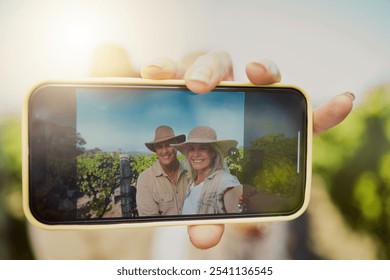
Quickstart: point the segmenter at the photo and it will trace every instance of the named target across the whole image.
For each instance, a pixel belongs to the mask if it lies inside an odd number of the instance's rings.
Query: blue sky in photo
[[[298,130],[302,130],[301,123],[303,114],[301,110],[303,100],[291,92],[275,93],[258,92],[247,100],[245,105],[245,92],[219,91],[214,91],[208,94],[198,95],[186,90],[156,90],[142,91],[142,89],[134,89],[130,91],[114,89],[79,89],[77,93],[77,131],[87,141],[85,149],[99,148],[106,151],[141,152],[149,152],[143,143],[153,140],[156,127],[163,125],[167,125],[173,128],[176,134],[183,134],[187,136],[191,129],[200,125],[206,125],[216,130],[218,139],[233,139],[238,141],[238,146],[249,145],[251,141],[270,133],[282,133],[287,137],[295,137]],[[248,111],[244,115],[244,108]]]
[[[236,139],[241,146],[243,142],[244,102],[244,95],[240,92],[215,92],[211,94],[197,95],[187,91],[163,91],[155,90],[147,92],[136,90],[129,92],[114,90],[86,90],[80,89],[77,96],[77,130],[86,141],[86,148],[91,149],[96,147],[108,151],[115,151],[119,149],[129,152],[148,152],[144,144],[154,139],[155,128],[161,125],[167,125],[172,127],[176,134],[183,134],[187,135],[192,128],[199,125],[206,125],[216,129],[218,139]]]

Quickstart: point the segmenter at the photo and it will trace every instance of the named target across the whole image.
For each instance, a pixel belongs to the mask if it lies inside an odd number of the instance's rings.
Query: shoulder
[[[241,185],[238,179],[234,176],[228,172],[224,170],[218,170],[212,174],[214,180],[219,181],[218,186],[224,188],[228,188]]]
[[[237,177],[234,176],[228,172],[224,170],[220,170],[218,171],[217,171],[221,179],[221,181],[232,182],[239,184],[240,184],[240,183],[237,178]]]
[[[153,165],[149,167],[140,173],[140,176],[145,176],[147,174],[153,174],[157,176],[161,174],[162,173],[162,169],[161,166],[157,160]]]
[[[140,173],[138,178],[138,182],[147,180],[152,177],[156,177],[162,174],[162,170],[158,161],[151,166]]]

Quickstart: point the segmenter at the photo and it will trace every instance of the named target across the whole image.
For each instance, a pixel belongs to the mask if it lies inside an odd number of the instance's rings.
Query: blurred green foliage
[[[0,117],[0,259],[31,259],[32,255],[27,236],[26,229],[26,225],[22,209],[21,164],[21,127],[19,118],[14,116]]]
[[[342,124],[319,136],[314,139],[313,164],[313,172],[322,177],[325,182],[333,200],[340,210],[351,227],[370,234],[377,243],[379,252],[378,258],[385,259],[390,259],[390,85],[377,87],[366,95],[366,100],[360,104]]]
[[[254,141],[251,145],[251,151],[263,151],[263,169],[259,172],[255,172],[253,180],[255,186],[259,186],[266,193],[276,193],[282,195],[289,195],[295,191],[297,185],[299,185],[299,177],[296,171],[296,166],[297,158],[296,149],[298,141],[297,138],[286,138],[284,134],[271,133]]]
[[[241,183],[252,185],[267,194],[276,194],[279,196],[288,196],[293,194],[299,184],[299,177],[296,171],[297,153],[296,155],[297,138],[287,138],[284,134],[274,133],[270,133],[251,142],[251,145],[244,151],[245,155],[240,160],[240,164],[243,168],[238,173],[238,178]]]

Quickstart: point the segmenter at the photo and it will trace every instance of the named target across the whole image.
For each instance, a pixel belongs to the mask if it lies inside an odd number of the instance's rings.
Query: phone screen
[[[52,85],[41,86],[31,94],[28,104],[28,179],[29,205],[32,215],[39,221],[46,224],[138,223],[154,221],[193,220],[219,218],[289,216],[300,210],[306,198],[308,109],[307,100],[298,89],[285,87],[270,87],[220,86],[210,93],[199,95],[193,93],[183,86],[107,85]],[[188,143],[191,130],[200,126],[210,128],[216,133],[218,143],[234,140],[235,145],[229,147],[221,154],[223,174],[229,173],[229,179],[222,179],[240,187],[239,199],[226,205],[225,192],[219,193],[216,182],[212,192],[206,183],[196,195],[196,182],[210,165],[196,169],[190,159],[188,149],[192,144],[187,144],[185,151],[170,146],[162,147],[164,154],[158,154],[157,127],[170,127],[175,136],[184,135]],[[164,162],[170,158],[179,163],[180,169],[176,172],[169,172]],[[195,161],[200,164],[207,160],[207,155],[203,158],[199,156]],[[167,181],[161,186],[151,186],[161,179]],[[191,195],[194,206],[187,206]],[[212,152],[209,161],[215,161]],[[153,145],[152,151],[146,143]],[[189,207],[193,212],[184,210]]]

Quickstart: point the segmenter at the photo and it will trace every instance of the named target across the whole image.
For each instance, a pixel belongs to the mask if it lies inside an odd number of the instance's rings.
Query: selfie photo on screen
[[[32,212],[43,221],[53,223],[134,222],[159,220],[188,220],[213,218],[286,216],[296,212],[304,205],[306,191],[307,113],[306,101],[298,90],[290,88],[269,88],[221,87],[207,94],[199,95],[193,93],[184,87],[151,87],[133,86],[129,88],[75,86],[62,89],[53,96],[54,89],[46,88],[31,97],[31,132],[34,136],[30,142],[31,190]]]

